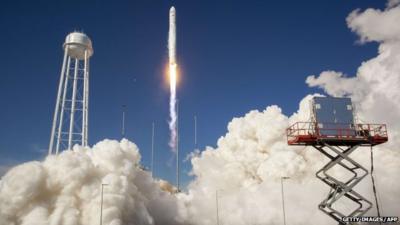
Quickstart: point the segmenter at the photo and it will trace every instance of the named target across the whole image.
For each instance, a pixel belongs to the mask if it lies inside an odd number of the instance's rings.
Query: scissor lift
[[[373,146],[387,142],[388,138],[386,124],[355,124],[353,114],[353,107],[349,98],[314,97],[312,104],[312,109],[311,122],[298,122],[294,124],[287,129],[287,140],[289,145],[312,146],[330,159],[330,161],[316,173],[316,177],[331,187],[329,194],[319,205],[319,209],[337,221],[341,224],[346,224],[341,219],[346,216],[362,216],[372,207],[372,203],[352,189],[364,178],[368,175],[368,170],[348,156],[360,146]],[[341,212],[335,208],[335,204],[340,198],[345,198],[356,203],[357,207],[350,213]],[[352,174],[350,178],[346,180],[342,180],[327,173],[336,166],[340,166]]]

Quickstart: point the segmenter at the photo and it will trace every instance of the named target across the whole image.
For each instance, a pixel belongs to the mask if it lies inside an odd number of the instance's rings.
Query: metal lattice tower
[[[347,224],[341,219],[346,216],[353,217],[362,216],[372,207],[372,203],[355,191],[354,188],[360,181],[368,175],[368,170],[351,158],[350,154],[360,147],[365,146],[374,146],[389,141],[385,124],[360,124],[355,122],[354,116],[353,106],[350,98],[340,98],[314,97],[311,109],[312,113],[311,118],[311,122],[298,122],[287,129],[288,145],[312,146],[331,160],[316,173],[317,178],[322,181],[330,187],[330,191],[328,195],[319,205],[319,209],[331,217],[342,225]],[[343,199],[355,203],[356,207],[350,211],[344,212],[337,207]],[[336,177],[329,172],[336,167],[340,167],[351,174],[348,178]]]
[[[79,32],[73,32],[67,36],[63,45],[64,53],[63,61],[60,78],[54,115],[52,126],[49,148],[48,154],[57,154],[62,150],[72,148],[75,143],[84,146],[88,146],[88,114],[89,92],[89,60],[93,53],[92,43],[90,39],[86,34]]]

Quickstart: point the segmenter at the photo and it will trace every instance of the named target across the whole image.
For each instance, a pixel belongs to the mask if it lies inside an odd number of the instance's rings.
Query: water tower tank
[[[64,45],[70,57],[79,59],[80,60],[85,58],[85,51],[87,51],[87,57],[93,56],[93,52],[92,43],[90,39],[86,34],[79,32],[72,32],[66,37]]]

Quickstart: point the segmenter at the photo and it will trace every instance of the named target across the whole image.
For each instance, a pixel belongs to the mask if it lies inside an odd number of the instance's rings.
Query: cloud
[[[319,87],[324,89],[329,95],[337,97],[342,97],[348,95],[352,89],[359,85],[359,84],[356,83],[359,81],[355,78],[347,78],[343,73],[334,71],[325,71],[320,74],[318,78],[314,75],[307,77],[306,82],[310,87]]]
[[[387,8],[392,8],[398,6],[400,4],[400,0],[389,0],[387,4]]]
[[[10,170],[3,178],[0,184],[0,224],[30,224],[34,221],[39,224],[58,224],[62,225],[77,224],[98,224],[102,182],[109,185],[104,186],[103,220],[104,224],[176,224],[175,218],[176,214],[176,200],[168,193],[161,190],[158,182],[152,179],[149,173],[139,168],[140,156],[136,145],[126,140],[118,141],[103,140],[91,148],[86,148],[75,146],[73,150],[65,151],[56,156],[49,156],[42,162],[30,162],[19,165]]]
[[[378,56],[362,63],[354,76],[344,76],[342,72],[328,71],[324,71],[318,76],[309,76],[306,81],[310,87],[321,87],[327,94],[335,96],[350,96],[355,103],[359,119],[365,122],[376,122],[388,124],[391,142],[389,143],[391,149],[394,149],[400,136],[400,124],[398,120],[400,113],[400,44],[400,28],[399,24],[400,18],[400,5],[390,8],[388,8],[383,11],[372,9],[368,9],[362,12],[358,10],[351,13],[347,20],[349,27],[359,35],[362,41],[375,41],[379,43],[379,52]]]
[[[282,222],[280,194],[280,177],[285,176],[292,177],[284,183],[288,206],[287,213],[291,224],[297,225],[308,224],[312,217],[315,224],[335,224],[332,219],[324,215],[317,209],[317,205],[327,194],[329,189],[316,179],[314,174],[327,160],[318,152],[311,148],[293,147],[287,146],[284,133],[287,126],[296,121],[307,121],[309,117],[309,101],[312,96],[307,96],[300,103],[299,111],[289,117],[283,115],[279,107],[275,106],[268,107],[263,111],[251,111],[242,117],[233,119],[228,126],[228,133],[219,139],[217,148],[208,147],[197,157],[192,158],[193,173],[197,178],[190,184],[188,194],[181,199],[186,203],[185,214],[195,224],[202,225],[215,224],[215,219],[208,216],[215,214],[216,208],[215,204],[216,190],[220,190],[222,204],[220,211],[222,223],[239,225],[250,224],[277,224]],[[364,11],[358,10],[352,12],[347,19],[349,28],[358,34],[362,43],[373,41],[379,42],[379,52],[376,57],[362,63],[355,76],[349,76],[337,71],[323,71],[317,76],[311,75],[305,80],[309,86],[322,88],[326,94],[337,97],[346,96],[351,97],[355,103],[358,118],[361,122],[388,123],[389,142],[374,148],[377,183],[383,214],[400,216],[400,185],[396,182],[400,169],[399,135],[400,129],[399,117],[400,113],[400,28],[400,8],[395,1],[391,1],[385,10],[368,9]],[[365,148],[352,153],[352,157],[365,167],[369,168],[369,154]],[[373,199],[370,179],[366,179],[357,185],[357,190],[369,199]],[[375,209],[371,209],[367,215],[376,215]],[[333,171],[336,175],[345,176],[341,171]],[[342,204],[343,209],[350,210],[349,206]]]
[[[6,173],[14,166],[21,163],[22,162],[18,162],[18,161],[6,158],[2,158],[4,159],[0,159],[0,178],[2,178],[5,173]]]
[[[347,24],[351,30],[359,35],[361,43],[373,41],[384,42],[399,41],[400,37],[400,26],[398,25],[400,20],[400,7],[398,4],[399,1],[389,1],[388,6],[390,7],[383,11],[376,9],[368,9],[362,12],[359,9],[352,12],[347,18]]]
[[[386,123],[388,127],[389,142],[383,145],[375,147],[376,163],[380,168],[377,176],[379,181],[378,187],[380,187],[380,197],[385,209],[387,215],[397,215],[400,210],[398,203],[400,200],[400,194],[393,190],[386,190],[392,185],[396,186],[396,190],[400,188],[395,182],[400,171],[400,153],[398,149],[400,142],[400,125],[399,121],[400,111],[400,29],[399,23],[400,19],[400,8],[399,1],[388,1],[388,7],[384,10],[368,9],[364,11],[357,10],[351,13],[347,19],[349,28],[355,32],[360,36],[360,41],[364,43],[374,41],[379,43],[379,52],[377,56],[369,60],[362,63],[355,76],[345,77],[341,72],[324,71],[318,77],[314,76],[308,76],[307,83],[312,87],[320,87],[327,93],[334,96],[346,95],[352,97],[353,101],[356,105],[356,110],[359,122],[370,123]],[[387,195],[386,191],[391,191],[393,195]],[[367,156],[359,156],[367,160]]]
[[[313,148],[297,147],[288,146],[286,142],[285,129],[295,121],[306,121],[310,118],[309,103],[313,95],[308,95],[301,101],[298,112],[289,117],[283,115],[281,109],[277,106],[271,106],[262,111],[252,110],[243,117],[235,118],[228,124],[228,133],[219,139],[216,148],[208,147],[199,155],[192,158],[193,172],[196,178],[189,186],[188,193],[179,196],[180,200],[186,206],[183,210],[182,216],[193,224],[204,225],[215,224],[215,217],[209,217],[216,214],[216,192],[218,192],[220,206],[219,211],[221,223],[238,225],[253,224],[266,224],[270,225],[282,223],[282,216],[280,182],[281,177],[291,177],[285,181],[285,192],[287,208],[287,214],[291,224],[300,225],[308,224],[311,217],[314,224],[336,224],[333,220],[326,216],[318,210],[317,206],[327,195],[329,188],[321,182],[315,178],[315,172],[323,166],[327,161],[325,157]],[[379,164],[376,174],[382,203],[385,207],[385,212],[389,215],[395,215],[400,209],[398,205],[399,198],[392,198],[400,195],[400,185],[391,182],[400,171],[398,164],[400,156],[396,151],[377,151],[376,160]],[[368,168],[369,164],[369,154],[366,154],[366,149],[361,149],[353,154],[354,158]],[[367,179],[356,188],[367,198],[372,199],[371,182]],[[338,170],[331,173],[336,177],[344,177],[344,173]],[[350,206],[342,204],[343,210],[350,210]],[[370,210],[369,215],[374,214],[374,210]],[[384,186],[388,182],[392,185]]]
[[[10,168],[10,166],[0,165],[0,177],[2,177]]]

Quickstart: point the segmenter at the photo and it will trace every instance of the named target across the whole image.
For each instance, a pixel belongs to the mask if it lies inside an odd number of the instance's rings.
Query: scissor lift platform
[[[348,156],[360,146],[368,146],[370,147],[384,143],[388,141],[387,128],[385,124],[366,124],[354,123],[353,106],[350,98],[314,97],[311,106],[312,114],[310,120],[313,122],[296,122],[286,130],[288,145],[299,146],[312,146],[331,160],[316,173],[316,177],[329,186],[331,190],[327,197],[319,204],[319,209],[343,225],[347,224],[341,219],[346,216],[362,216],[372,207],[372,203],[358,193],[353,188],[364,178],[368,175],[368,170]],[[343,197],[355,203],[357,207],[352,212],[340,212],[334,204]],[[346,180],[336,177],[327,172],[336,166],[340,166],[349,172],[352,176]]]
[[[349,128],[343,128],[343,126],[336,128],[319,128],[318,123],[308,122],[297,122],[286,129],[288,145],[312,146],[324,143],[336,146],[350,146],[354,145],[365,146],[373,146],[384,143],[388,141],[387,129],[385,124],[360,124],[350,125]]]

